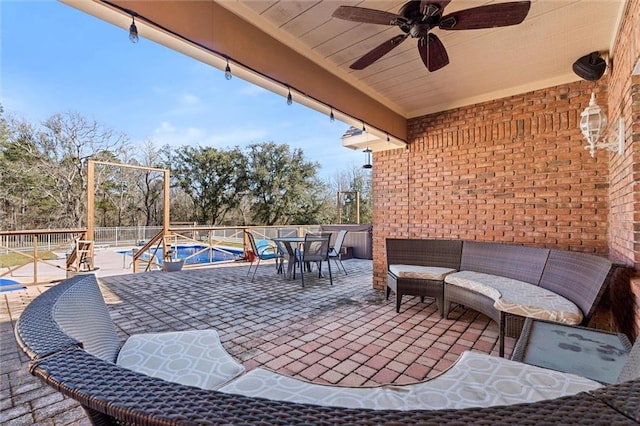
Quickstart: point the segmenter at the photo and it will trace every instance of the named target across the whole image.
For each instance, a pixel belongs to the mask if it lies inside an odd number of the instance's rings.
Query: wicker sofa
[[[640,420],[640,384],[637,368],[629,373],[630,381],[564,397],[526,404],[454,410],[379,410],[346,408],[297,403],[231,394],[176,383],[130,370],[112,362],[115,349],[110,337],[111,331],[95,313],[104,309],[104,301],[90,287],[97,288],[94,276],[80,275],[67,280],[48,290],[33,301],[24,311],[17,323],[15,331],[18,342],[31,359],[30,372],[60,392],[79,401],[94,424],[136,424],[157,425],[190,424],[339,424],[477,423],[501,423],[536,424],[542,420],[552,423],[574,423],[578,421],[587,421],[592,424],[637,424]],[[87,333],[82,342],[67,333],[76,335]],[[102,324],[90,323],[84,315],[91,315],[91,320]],[[77,314],[74,323],[72,314],[75,310]],[[636,358],[631,365],[638,366]]]
[[[504,355],[504,334],[517,338],[523,325],[525,317],[535,318],[565,323],[587,325],[606,287],[607,278],[613,266],[609,260],[588,254],[549,249],[495,243],[471,241],[388,239],[386,243],[388,269],[387,280],[387,299],[391,290],[396,293],[396,305],[399,312],[402,295],[427,296],[434,297],[443,316],[448,317],[451,303],[461,304],[483,313],[498,323],[500,331],[500,354]]]

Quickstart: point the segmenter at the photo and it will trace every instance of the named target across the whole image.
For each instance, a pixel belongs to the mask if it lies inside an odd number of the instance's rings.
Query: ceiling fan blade
[[[433,72],[445,66],[449,63],[448,55],[444,46],[440,40],[436,35],[429,33],[426,37],[418,41],[418,49],[423,62],[429,71]]]
[[[440,22],[439,27],[445,30],[456,30],[479,29],[508,26],[519,24],[525,19],[529,11],[531,3],[530,1],[519,1],[517,2],[512,2],[493,4],[466,9],[449,14],[443,17]]]
[[[441,14],[444,9],[451,1],[452,0],[422,0],[421,3],[420,7],[420,11],[423,15],[425,13],[429,4],[437,5],[439,7]]]
[[[369,52],[363,56],[351,65],[350,64],[350,68],[356,70],[362,70],[376,61],[396,47],[406,39],[408,35],[404,34],[405,35],[399,35],[385,42],[373,49]]]
[[[364,23],[380,24],[385,25],[392,25],[399,20],[404,22],[406,19],[399,15],[389,12],[372,9],[348,6],[340,6],[333,12],[332,16],[339,19]]]

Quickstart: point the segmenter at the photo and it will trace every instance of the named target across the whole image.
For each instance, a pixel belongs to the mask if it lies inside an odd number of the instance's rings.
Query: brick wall
[[[640,0],[629,0],[612,52],[613,66],[597,84],[582,81],[412,119],[408,124],[409,149],[376,153],[374,157],[374,287],[384,289],[386,265],[384,240],[388,237],[449,238],[503,242],[594,253],[640,270],[640,91],[640,76],[631,73],[640,55]],[[584,148],[585,142],[578,128],[580,113],[587,106],[592,90],[596,93],[598,102],[608,113],[609,122],[615,124],[622,117],[625,130],[624,154],[620,156],[600,149],[593,160]],[[630,298],[640,302],[640,277],[632,281]],[[640,330],[640,306],[636,306],[636,325]]]
[[[625,132],[624,156],[612,156],[610,167],[610,180],[609,201],[610,205],[609,226],[609,236],[610,258],[614,261],[635,267],[636,271],[640,270],[640,181],[637,176],[640,169],[640,75],[632,75],[633,68],[640,57],[640,0],[630,0],[627,5],[627,9],[612,51],[613,67],[609,81],[608,94],[609,118],[611,123],[615,124],[619,118],[623,119]],[[635,330],[640,332],[640,277],[631,281],[629,298],[635,303]],[[612,312],[616,315],[616,307],[612,305]]]
[[[640,168],[640,134],[640,76],[632,76],[633,67],[640,56],[640,0],[629,1],[626,17],[622,24],[612,53],[613,67],[610,79],[608,94],[609,117],[610,125],[617,123],[618,118],[623,118],[625,131],[625,155],[612,157],[610,169],[610,191],[609,195],[611,212],[609,220],[611,259],[640,269],[640,251],[638,245],[640,230],[640,183],[635,175]]]
[[[409,149],[376,153],[374,172],[374,287],[384,288],[385,268],[384,239],[388,237],[449,238],[503,242],[586,252],[607,255],[608,186],[608,155],[599,155],[594,160],[584,148],[585,143],[578,127],[581,112],[588,104],[593,84],[583,81],[412,119],[409,123]],[[597,96],[606,99],[606,84],[601,81],[596,89]]]

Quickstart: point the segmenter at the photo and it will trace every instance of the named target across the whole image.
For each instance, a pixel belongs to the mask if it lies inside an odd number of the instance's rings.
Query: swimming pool
[[[0,278],[0,293],[3,292],[7,292],[26,289],[26,287],[22,286],[21,286],[19,282],[14,280],[2,278]]]
[[[204,245],[194,245],[177,245],[177,253],[172,255],[172,259],[185,259],[185,264],[205,264],[226,261],[232,261],[244,256],[243,250],[225,247],[210,248]],[[159,264],[163,264],[163,251],[161,247],[156,253],[156,259]],[[132,256],[133,250],[122,250],[117,252],[123,254]],[[144,256],[147,259],[153,254],[155,249],[151,248]]]

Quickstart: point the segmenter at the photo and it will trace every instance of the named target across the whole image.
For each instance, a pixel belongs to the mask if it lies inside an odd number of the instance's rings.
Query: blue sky
[[[227,82],[223,72],[143,38],[135,45],[128,40],[128,32],[56,1],[50,0],[40,1],[0,0],[1,28],[1,102],[6,112],[33,123],[39,123],[57,112],[77,112],[114,130],[126,133],[134,144],[150,139],[158,146],[169,144],[176,147],[188,144],[221,148],[271,141],[303,149],[306,159],[321,163],[320,176],[324,179],[363,163],[365,154],[341,147],[341,136],[349,126],[298,104],[286,105],[286,99],[235,77]]]

